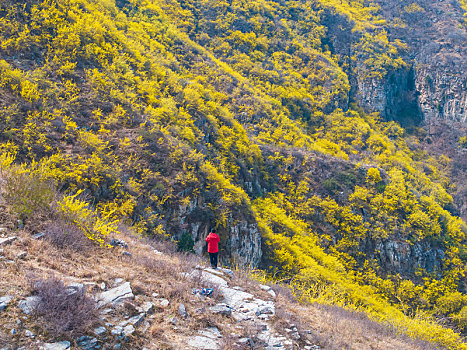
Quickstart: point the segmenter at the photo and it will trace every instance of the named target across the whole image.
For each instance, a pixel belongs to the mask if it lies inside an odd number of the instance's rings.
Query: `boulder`
[[[207,337],[213,339],[218,339],[222,338],[222,335],[220,331],[217,327],[209,327],[205,329],[198,332],[199,334],[199,335]]]
[[[134,295],[131,289],[130,282],[126,282],[116,287],[111,289],[105,292],[100,293],[96,298],[98,303],[99,308],[106,305],[111,304],[114,306],[126,300],[134,299]]]
[[[207,271],[200,270],[196,270],[189,274],[194,279],[199,280],[205,284],[209,287],[228,287],[227,281],[223,278],[217,275],[215,275]]]
[[[140,314],[139,314],[130,318],[127,323],[132,325],[135,327],[137,327],[143,323],[145,316],[145,315],[146,314],[142,313]]]
[[[5,245],[6,245],[10,244],[16,240],[17,240],[17,237],[13,236],[13,237],[0,238],[0,246]]]
[[[96,336],[100,336],[106,333],[106,328],[102,326],[100,327],[98,327],[94,329],[94,333]]]
[[[155,311],[154,304],[151,302],[144,302],[139,309],[141,312],[146,314],[149,315],[153,314]]]
[[[101,348],[101,346],[99,343],[97,338],[95,338],[88,336],[81,336],[81,337],[77,339],[77,345],[78,345],[80,349],[87,350],[97,350]]]
[[[135,332],[135,330],[134,326],[130,324],[131,325],[128,325],[123,328],[123,332],[122,332],[124,336],[129,336]]]
[[[224,297],[224,302],[231,306],[231,307],[236,308],[238,307],[246,301],[254,299],[254,295],[246,292],[240,291],[226,286],[220,288],[220,292]]]
[[[219,314],[227,316],[230,316],[232,313],[232,308],[228,306],[228,305],[224,303],[221,303],[209,308],[210,311],[215,314]]]
[[[62,342],[49,343],[45,343],[43,347],[42,346],[42,350],[66,350],[70,349],[71,345],[71,343],[67,341],[60,341]]]
[[[13,297],[8,295],[5,296],[1,297],[0,298],[0,311],[2,311],[6,309],[8,305],[11,301]]]
[[[218,277],[223,277],[225,276],[223,272],[221,270],[217,269],[210,268],[206,268],[203,270],[213,275],[220,276]]]
[[[186,318],[188,315],[184,304],[180,304],[178,310],[179,315],[184,318]]]
[[[30,296],[23,300],[18,303],[18,307],[26,314],[28,315],[32,313],[35,309],[41,300],[41,298],[37,296]]]
[[[194,337],[190,337],[188,340],[188,345],[198,350],[216,350],[220,349],[219,346],[216,341],[207,337],[201,336],[196,336]]]

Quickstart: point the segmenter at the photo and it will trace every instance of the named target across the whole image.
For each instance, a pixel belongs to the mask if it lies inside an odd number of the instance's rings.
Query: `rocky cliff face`
[[[403,275],[413,275],[417,269],[421,268],[431,273],[440,273],[442,270],[445,253],[443,249],[437,248],[428,242],[419,242],[415,244],[411,244],[407,241],[381,240],[376,241],[372,240],[368,240],[361,246],[368,254],[368,256],[378,261],[379,265],[386,271]]]
[[[391,72],[385,78],[374,78],[370,80],[358,79],[357,98],[362,106],[368,111],[377,110],[387,120],[395,120],[400,122],[402,126],[418,125],[423,119],[423,115],[420,104],[419,98],[419,94],[416,89],[415,80],[416,73],[413,67],[409,67]]]
[[[356,73],[363,62],[352,60],[353,47],[358,41],[358,34],[352,31],[352,25],[343,16],[327,14],[324,22],[327,28],[327,44],[332,52],[340,57],[341,64],[347,67],[346,72],[351,83],[351,102],[356,101],[368,111],[379,111],[385,120],[396,120],[404,126],[422,125],[426,127],[427,136],[421,144],[430,153],[438,156],[446,155],[452,159],[451,168],[451,180],[456,184],[452,192],[456,206],[454,213],[467,221],[467,196],[465,186],[467,154],[459,145],[459,139],[467,134],[467,45],[467,34],[464,18],[464,11],[458,1],[433,1],[417,0],[411,4],[395,1],[376,1],[381,8],[379,13],[387,22],[386,29],[391,40],[400,40],[408,45],[406,51],[399,51],[407,65],[402,68],[391,70],[384,76],[370,79],[364,79]]]
[[[467,124],[467,53],[466,42],[467,34],[463,15],[464,11],[457,1],[429,1],[419,0],[408,6],[406,2],[390,1],[376,1],[381,7],[380,15],[389,23],[385,28],[391,40],[397,39],[408,44],[407,51],[399,51],[408,66],[395,70],[389,70],[384,76],[368,79],[356,74],[359,66],[364,65],[363,61],[352,59],[354,48],[359,39],[358,34],[352,32],[353,25],[340,15],[326,14],[324,22],[327,28],[327,44],[333,53],[337,54],[348,68],[346,72],[352,85],[351,99],[356,100],[368,111],[379,111],[386,120],[396,120],[404,124],[418,124],[423,120],[428,124],[442,122]]]
[[[467,126],[467,69],[467,48],[465,44],[467,39],[467,34],[463,16],[464,12],[458,1],[435,1],[417,0],[411,5],[404,2],[390,1],[377,1],[382,9],[381,14],[389,23],[389,34],[392,39],[400,39],[408,44],[408,50],[404,58],[413,68],[413,74],[411,79],[415,89],[413,91],[420,111],[427,124],[436,123],[441,120],[451,123],[459,122]],[[375,109],[384,111],[379,104],[374,104]],[[389,88],[397,89],[397,85],[389,84]]]

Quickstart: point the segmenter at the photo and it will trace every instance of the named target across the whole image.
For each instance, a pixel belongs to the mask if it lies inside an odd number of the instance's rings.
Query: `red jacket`
[[[206,242],[208,242],[208,252],[210,253],[214,253],[218,252],[218,243],[220,240],[219,236],[217,234],[213,233],[209,233],[209,234],[206,239]]]

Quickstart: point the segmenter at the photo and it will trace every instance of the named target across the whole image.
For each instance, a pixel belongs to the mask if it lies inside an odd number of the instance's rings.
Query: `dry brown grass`
[[[234,325],[228,318],[218,315],[214,316],[206,310],[217,301],[213,298],[201,298],[192,294],[192,288],[199,288],[199,279],[189,277],[186,273],[194,270],[201,261],[197,256],[179,253],[167,242],[157,242],[138,238],[132,235],[122,235],[115,238],[124,240],[128,245],[128,249],[120,248],[101,248],[93,244],[85,255],[81,250],[71,249],[66,245],[54,244],[51,239],[34,240],[30,233],[23,230],[13,233],[20,238],[5,249],[6,258],[0,261],[0,295],[8,294],[14,295],[15,299],[7,310],[0,315],[0,329],[4,329],[8,332],[14,327],[17,319],[24,316],[15,306],[17,302],[33,292],[28,282],[31,274],[42,279],[54,276],[65,284],[72,282],[81,282],[86,284],[92,294],[100,291],[99,285],[103,281],[109,288],[117,277],[131,283],[136,300],[117,309],[112,313],[113,317],[122,319],[126,316],[131,316],[137,312],[135,306],[145,301],[151,301],[155,303],[158,298],[166,298],[171,302],[167,308],[157,308],[154,317],[151,321],[151,328],[144,334],[137,332],[130,342],[130,348],[167,349],[178,349],[186,347],[186,338],[191,336],[199,330],[208,326],[216,326],[223,330],[224,334],[232,333]],[[40,331],[42,319],[38,316],[29,318],[27,328],[35,331],[37,335],[36,340],[49,341],[56,340],[55,337]],[[177,314],[180,302],[184,304],[189,315],[185,320]],[[29,254],[24,260],[15,258],[23,250]],[[31,344],[32,340],[25,339],[19,343],[14,346]],[[130,257],[123,255],[125,249],[131,253]],[[178,318],[175,325],[170,322],[174,317]],[[154,248],[165,253],[159,254],[154,252]],[[152,297],[153,293],[157,293],[158,297]],[[14,262],[8,263],[9,258]]]
[[[399,333],[392,328],[370,320],[364,313],[346,310],[340,307],[316,304],[307,306],[291,300],[290,296],[279,295],[276,304],[276,313],[275,327],[282,330],[293,324],[298,330],[302,341],[306,339],[326,350],[363,350],[430,350],[441,349],[427,342],[413,339]]]
[[[71,248],[64,239],[61,245],[50,239],[35,240],[28,231],[11,232],[20,238],[4,249],[5,258],[0,259],[0,295],[10,294],[14,296],[13,303],[0,316],[0,337],[5,337],[23,315],[16,307],[17,302],[31,293],[28,282],[30,274],[46,279],[52,276],[66,283],[73,281],[85,283],[90,293],[100,292],[99,286],[103,281],[109,288],[117,277],[131,283],[136,299],[115,310],[111,315],[121,319],[136,313],[136,306],[145,301],[156,302],[158,298],[166,298],[171,302],[167,308],[157,308],[155,314],[147,319],[151,322],[150,328],[144,333],[138,330],[126,348],[171,349],[182,349],[186,347],[186,339],[206,327],[218,327],[224,335],[223,349],[241,349],[235,342],[235,334],[255,340],[257,332],[253,325],[245,325],[240,331],[232,319],[219,315],[212,315],[208,310],[209,306],[221,301],[221,297],[203,298],[192,294],[192,289],[201,287],[200,278],[187,276],[187,272],[194,272],[196,266],[203,263],[203,259],[190,254],[177,253],[175,245],[165,241],[159,242],[136,237],[127,230],[115,238],[124,240],[129,248],[101,248],[91,243],[87,252]],[[303,340],[307,339],[325,349],[398,349],[428,350],[436,347],[408,339],[358,314],[337,308],[318,306],[305,306],[296,302],[289,289],[279,285],[272,285],[278,297],[276,303],[277,313],[274,319],[274,326],[282,333],[294,323],[303,339],[296,344],[296,348],[303,348]],[[237,270],[229,285],[237,285],[265,300],[270,300],[271,296],[260,288],[256,282],[250,278],[247,272]],[[56,339],[42,332],[40,317],[31,317],[24,323],[37,334],[36,340],[50,341]],[[10,347],[31,346],[33,339],[7,337]],[[185,305],[189,317],[185,319],[177,314],[180,303]],[[24,250],[28,253],[26,259],[18,259],[17,255]],[[261,345],[257,342],[244,349],[260,349]],[[125,250],[131,252],[131,256],[122,255]],[[157,254],[155,249],[164,254]],[[178,321],[173,323],[174,316]],[[159,294],[154,298],[153,293]]]

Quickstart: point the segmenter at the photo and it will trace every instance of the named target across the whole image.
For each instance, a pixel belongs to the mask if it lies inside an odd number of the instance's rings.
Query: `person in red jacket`
[[[216,234],[216,230],[212,229],[206,239],[206,242],[208,242],[208,251],[210,258],[210,262],[213,269],[217,269],[218,255],[218,244],[220,240],[219,236]]]

